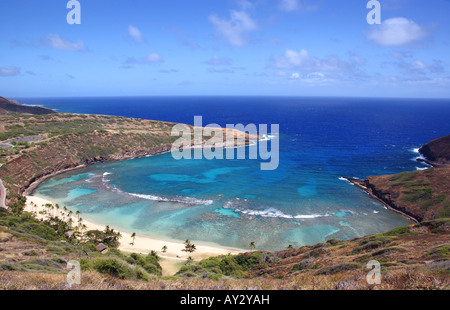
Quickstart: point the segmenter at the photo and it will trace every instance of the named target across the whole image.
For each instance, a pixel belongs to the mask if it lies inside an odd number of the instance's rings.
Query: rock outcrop
[[[427,159],[424,161],[436,167],[446,166],[450,166],[450,135],[443,137],[433,140],[425,145],[418,151]]]

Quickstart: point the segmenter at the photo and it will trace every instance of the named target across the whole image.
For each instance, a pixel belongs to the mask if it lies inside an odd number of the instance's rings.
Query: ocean
[[[296,247],[325,241],[332,238],[348,239],[385,231],[411,223],[408,219],[392,212],[341,177],[355,177],[363,179],[370,175],[392,174],[426,168],[426,164],[417,161],[417,149],[430,140],[450,134],[450,100],[278,97],[128,97],[98,98],[17,98],[25,104],[40,105],[63,112],[113,115],[193,124],[195,116],[203,116],[203,124],[216,123],[222,126],[229,124],[279,124],[280,132],[271,139],[279,143],[280,152],[278,169],[265,171],[260,169],[260,160],[237,159],[231,160],[174,160],[170,153],[118,162],[101,163],[59,175],[44,182],[36,189],[36,195],[56,201],[74,211],[79,210],[84,218],[130,232],[172,240],[189,240],[200,243],[247,249],[251,241],[261,250],[283,250],[289,245]]]

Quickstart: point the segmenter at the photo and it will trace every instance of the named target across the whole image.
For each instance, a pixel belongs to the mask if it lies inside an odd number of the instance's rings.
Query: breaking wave
[[[124,192],[115,186],[110,184],[110,180],[105,177],[113,173],[106,172],[103,173],[102,182],[105,188],[109,189],[109,190],[125,194],[131,196],[143,199],[155,201],[160,202],[166,202],[181,203],[191,205],[210,205],[215,201],[211,200],[201,199],[185,196],[179,196],[171,198],[167,197],[163,197],[155,195],[145,194],[141,194]]]
[[[244,209],[234,208],[233,211],[252,216],[259,216],[267,218],[274,218],[297,219],[313,219],[315,218],[331,216],[330,214],[319,214],[297,215],[293,215],[287,214],[277,209],[273,208],[269,208],[265,210],[258,210]]]
[[[212,200],[200,199],[192,197],[176,197],[172,198],[164,197],[153,195],[145,194],[127,193],[128,195],[136,197],[143,199],[161,202],[170,202],[187,204],[192,205],[211,205],[214,201]]]

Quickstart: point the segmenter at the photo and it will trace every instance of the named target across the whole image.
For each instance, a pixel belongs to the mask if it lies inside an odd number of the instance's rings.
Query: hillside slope
[[[432,168],[419,171],[405,172],[394,175],[370,176],[364,180],[354,179],[348,179],[352,183],[368,193],[372,197],[379,200],[393,210],[409,216],[417,221],[429,220],[450,217],[450,167],[441,168]]]
[[[420,148],[419,152],[426,157],[426,162],[434,166],[450,166],[450,135],[443,137],[431,141]]]
[[[46,108],[39,106],[31,106],[21,105],[21,104],[9,99],[3,98],[5,97],[0,97],[0,115],[14,115],[20,113],[41,115],[45,114],[49,114],[56,113],[56,111]]]
[[[60,290],[71,289],[102,290],[106,289],[175,290],[250,290],[260,289],[264,290],[335,289],[342,290],[355,289],[362,290],[375,288],[373,284],[368,283],[366,277],[370,269],[366,266],[370,261],[377,260],[381,265],[381,284],[375,285],[377,289],[449,289],[450,281],[449,273],[450,246],[449,239],[450,219],[433,221],[395,229],[389,232],[358,238],[348,241],[330,240],[325,243],[277,252],[250,252],[234,256],[229,255],[211,258],[195,263],[187,263],[175,277],[161,277],[157,268],[145,265],[146,256],[124,254],[114,249],[103,255],[85,247],[86,252],[78,245],[72,245],[45,227],[46,223],[32,224],[27,214],[17,218],[0,212],[0,289],[49,289]],[[82,268],[81,284],[69,288],[66,283],[67,263],[71,259],[80,260]],[[140,264],[149,272],[133,272],[133,268],[139,268]],[[107,269],[101,267],[106,263],[110,264]]]
[[[170,135],[175,123],[112,116],[57,113],[52,113],[44,115],[17,114],[13,115],[7,114],[2,115],[0,111],[0,177],[8,191],[8,203],[17,199],[20,195],[32,192],[35,186],[45,178],[49,177],[61,172],[99,162],[122,160],[157,154],[170,151],[173,142],[181,137]],[[235,139],[230,141],[229,146],[249,144],[251,140],[256,140],[259,136],[224,128],[224,140],[229,132]],[[202,140],[203,145],[214,145],[218,147],[229,142],[213,137],[205,136]],[[189,148],[194,144],[193,137],[185,143]],[[188,126],[192,132],[194,127]]]

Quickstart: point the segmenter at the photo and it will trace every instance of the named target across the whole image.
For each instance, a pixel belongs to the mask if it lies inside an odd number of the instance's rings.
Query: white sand
[[[196,244],[196,251],[192,253],[181,251],[185,248],[183,242],[172,241],[168,241],[140,235],[136,235],[133,246],[132,242],[131,233],[116,229],[115,227],[109,227],[121,233],[119,250],[127,252],[148,253],[152,250],[156,251],[158,255],[162,258],[161,265],[163,268],[163,275],[174,275],[178,270],[186,261],[189,256],[195,260],[199,260],[214,256],[224,255],[229,253],[232,254],[247,252],[246,250]],[[30,212],[37,212],[36,217],[45,219],[49,216],[46,214],[39,214],[39,211],[49,211],[44,205],[49,204],[56,205],[56,203],[37,196],[26,196],[27,200],[25,211]],[[82,224],[86,225],[87,230],[99,230],[104,231],[106,226],[89,221],[85,219],[83,214],[81,214]],[[78,216],[74,214],[72,216],[73,226],[78,225]],[[163,254],[162,249],[165,244],[167,251]],[[57,213],[64,211],[61,205]],[[32,203],[37,206],[32,208]],[[64,220],[68,220],[67,214]],[[63,218],[60,214],[58,218]],[[56,217],[56,209],[54,214]]]

